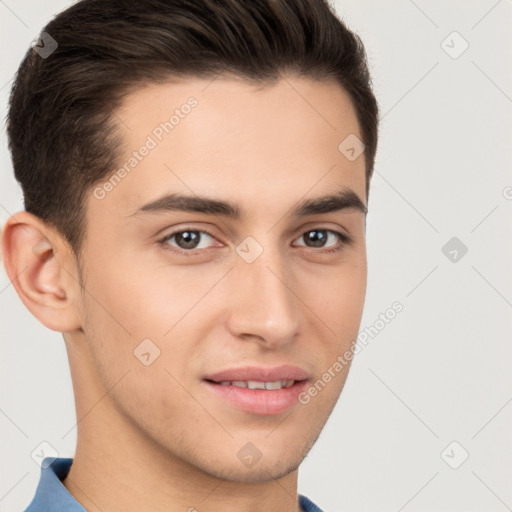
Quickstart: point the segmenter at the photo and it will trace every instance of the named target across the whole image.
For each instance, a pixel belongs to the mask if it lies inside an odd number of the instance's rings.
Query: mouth
[[[207,379],[203,381],[212,395],[213,399],[218,402],[220,406],[234,408],[249,414],[266,416],[282,414],[299,403],[298,396],[305,390],[309,379],[296,380],[290,379],[283,379],[272,381],[217,381]]]
[[[288,379],[272,381],[268,382],[260,381],[224,381],[216,382],[212,380],[206,380],[209,382],[223,386],[233,386],[242,388],[265,390],[276,390],[284,388],[288,388],[292,386],[296,381],[292,379]]]

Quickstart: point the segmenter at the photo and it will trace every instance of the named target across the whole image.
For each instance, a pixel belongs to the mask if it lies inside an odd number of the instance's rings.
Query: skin
[[[87,233],[80,268],[71,250],[60,234],[27,212],[16,212],[5,225],[2,244],[5,268],[25,306],[48,328],[64,333],[75,394],[77,421],[77,447],[73,465],[63,485],[89,511],[226,511],[235,499],[238,512],[296,512],[298,468],[321,432],[341,392],[350,366],[346,366],[306,405],[298,404],[282,414],[264,416],[243,412],[213,396],[201,380],[209,373],[246,365],[294,364],[309,371],[313,383],[350,347],[357,336],[363,309],[367,272],[364,212],[348,209],[296,219],[288,213],[300,201],[330,194],[342,187],[351,189],[365,204],[364,155],[351,162],[337,148],[350,133],[362,138],[351,100],[338,84],[288,76],[260,89],[234,78],[212,80],[188,79],[181,82],[145,86],[130,93],[116,113],[125,144],[125,160],[168,115],[193,95],[199,103],[137,166],[100,201],[90,192],[86,200]],[[174,211],[133,215],[137,208],[171,191],[237,202],[243,216],[237,220],[218,215]],[[181,228],[208,230],[194,256],[172,253],[156,240]],[[354,239],[339,252],[325,253],[343,242],[331,234],[324,247],[310,247],[302,235],[315,228],[341,231]],[[252,236],[264,250],[250,265],[235,250],[246,236]],[[160,349],[160,356],[146,367],[133,352],[147,337]],[[252,468],[245,467],[236,454],[249,440],[263,455]],[[176,237],[166,244],[180,250]]]

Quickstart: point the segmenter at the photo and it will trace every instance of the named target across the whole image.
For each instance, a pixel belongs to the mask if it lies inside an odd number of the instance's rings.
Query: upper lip
[[[273,367],[249,366],[227,369],[217,373],[206,376],[205,379],[216,382],[231,381],[248,381],[271,382],[282,380],[290,380],[301,381],[309,378],[308,372],[296,366],[288,365],[282,365]]]

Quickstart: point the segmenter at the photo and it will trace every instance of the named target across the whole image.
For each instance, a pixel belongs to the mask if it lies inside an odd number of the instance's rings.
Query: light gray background
[[[512,191],[511,160],[512,60],[511,1],[340,1],[334,5],[350,27],[361,35],[369,55],[376,93],[383,113],[375,174],[372,182],[367,230],[369,271],[367,298],[360,330],[371,325],[397,300],[405,307],[356,357],[340,400],[315,447],[301,467],[298,491],[309,496],[328,512],[351,511],[512,511],[512,462],[511,237]],[[1,456],[0,511],[19,511],[31,500],[41,472],[30,453],[45,439],[58,449],[60,456],[73,456],[76,440],[74,426],[74,404],[65,348],[60,334],[47,330],[25,309],[2,269],[0,277],[1,322]],[[71,3],[64,1],[0,0],[1,75],[0,88],[1,115],[4,119],[11,79],[27,47],[51,16]],[[15,182],[2,125],[0,220],[23,208],[20,190]],[[466,254],[453,263],[441,250],[454,235],[469,248]],[[458,58],[452,58],[464,43],[454,30],[470,45]],[[470,456],[457,470],[447,464],[458,465],[465,450]]]

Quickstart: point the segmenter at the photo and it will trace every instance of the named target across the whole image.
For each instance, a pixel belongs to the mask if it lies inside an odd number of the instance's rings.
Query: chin
[[[262,450],[261,459],[256,462],[252,467],[246,467],[238,458],[236,454],[229,453],[221,458],[213,457],[205,460],[204,458],[196,459],[195,466],[205,473],[223,480],[242,483],[263,483],[278,480],[297,470],[309,452],[318,437],[318,435],[304,445],[292,446],[284,453],[280,450],[275,452]]]
[[[281,479],[294,471],[298,469],[302,460],[298,461],[294,460],[282,461],[268,461],[264,463],[262,458],[256,465],[251,468],[245,468],[242,464],[228,467],[222,467],[218,466],[214,467],[206,467],[200,468],[205,472],[217,478],[227,481],[242,483],[264,483]]]

